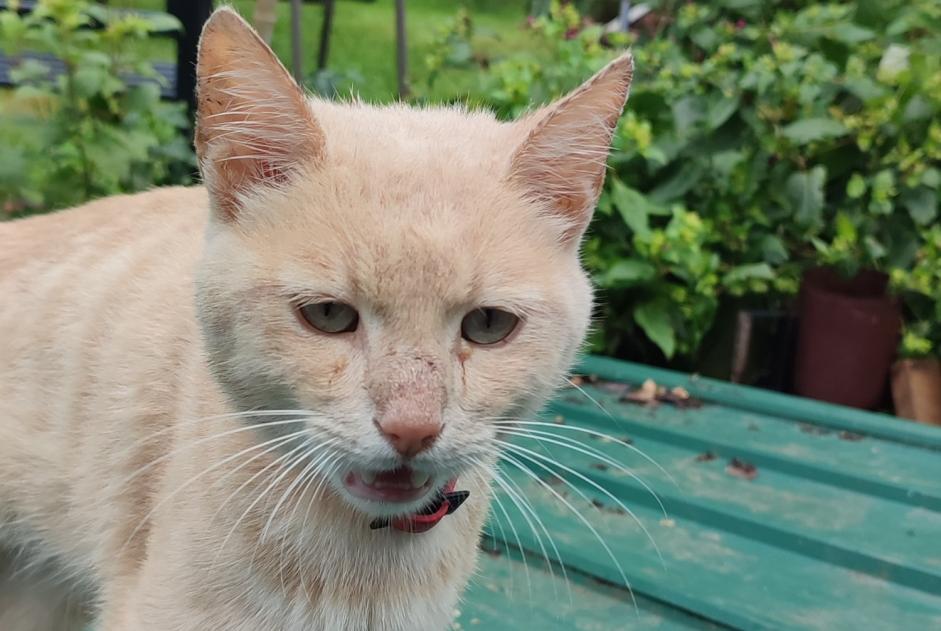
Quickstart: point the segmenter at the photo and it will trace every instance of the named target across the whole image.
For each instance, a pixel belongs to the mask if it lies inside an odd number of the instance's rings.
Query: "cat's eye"
[[[481,345],[491,345],[505,340],[516,328],[519,322],[519,318],[511,313],[503,310],[491,307],[482,307],[472,311],[465,316],[461,324],[462,337],[470,342]]]
[[[321,332],[331,334],[335,334],[355,331],[359,321],[359,315],[354,308],[344,303],[332,301],[326,301],[303,305],[298,308],[299,314],[308,325]]]

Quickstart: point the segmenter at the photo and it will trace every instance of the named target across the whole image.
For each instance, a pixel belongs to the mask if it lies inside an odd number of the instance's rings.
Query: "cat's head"
[[[303,428],[314,446],[309,462],[319,462],[340,495],[371,516],[412,513],[447,481],[492,466],[498,446],[497,422],[533,414],[564,378],[589,326],[593,292],[579,262],[579,244],[600,192],[610,140],[628,93],[632,71],[631,58],[622,56],[565,98],[514,123],[498,122],[491,114],[454,108],[375,107],[358,103],[338,104],[306,97],[262,40],[233,11],[219,10],[206,25],[199,53],[197,152],[213,210],[198,286],[200,313],[215,375],[239,409],[309,409]],[[276,426],[283,436],[300,428],[287,421]]]

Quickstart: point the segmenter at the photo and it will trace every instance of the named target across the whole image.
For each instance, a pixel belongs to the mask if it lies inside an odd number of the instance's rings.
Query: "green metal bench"
[[[638,481],[596,459],[561,446],[522,439],[513,441],[577,472],[581,477],[562,472],[575,486],[574,490],[532,464],[533,469],[576,507],[588,506],[576,493],[587,495],[597,509],[582,512],[611,548],[616,564],[578,518],[535,479],[505,465],[504,476],[520,487],[552,536],[568,580],[557,562],[550,569],[542,560],[544,547],[550,558],[557,557],[543,530],[541,544],[508,493],[498,493],[507,515],[496,509],[483,545],[490,550],[462,605],[457,629],[822,629],[941,629],[941,430],[895,418],[602,358],[587,358],[580,371],[607,380],[638,385],[649,378],[666,387],[681,386],[703,401],[702,407],[682,409],[665,403],[651,408],[623,401],[612,384],[586,384],[562,392],[543,418],[559,426],[533,427],[577,439],[626,466],[656,490],[668,514]],[[670,473],[673,483],[658,467],[622,445],[568,428],[603,432],[631,442]],[[644,524],[659,548],[663,562],[638,524],[592,483],[607,489]],[[617,564],[623,568],[637,604],[624,586]]]

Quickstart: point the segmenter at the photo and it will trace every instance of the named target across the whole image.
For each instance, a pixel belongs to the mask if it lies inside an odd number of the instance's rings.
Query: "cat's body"
[[[254,556],[231,554],[231,546],[249,550],[266,511],[261,503],[218,556],[224,539],[248,504],[238,496],[217,513],[230,494],[277,456],[269,453],[231,475],[232,467],[219,467],[178,493],[152,516],[154,523],[135,535],[135,545],[124,545],[155,504],[206,468],[257,443],[251,432],[241,432],[213,441],[205,438],[238,427],[229,419],[186,424],[185,419],[204,418],[232,411],[208,370],[195,311],[193,283],[209,212],[204,188],[175,188],[103,200],[78,209],[0,226],[0,290],[5,297],[0,313],[4,360],[0,366],[0,535],[16,547],[33,538],[37,543],[21,560],[36,563],[35,553],[47,554],[70,588],[76,579],[117,590],[98,593],[111,616],[100,631],[127,629],[288,629],[443,628],[455,606],[459,589],[473,565],[473,549],[460,545],[455,530],[474,538],[485,509],[485,485],[469,479],[475,499],[437,528],[420,536],[368,529],[369,520],[324,500],[297,532],[281,533]],[[240,604],[224,622],[208,596]],[[359,600],[360,608],[329,606]],[[159,463],[143,474],[134,474],[153,461]],[[284,597],[291,608],[271,606]],[[203,570],[212,568],[210,590]],[[166,609],[167,601],[187,606]],[[224,484],[212,484],[228,473]]]
[[[234,14],[220,10],[204,34],[200,65],[200,126],[196,142],[208,188],[175,188],[101,200],[61,213],[0,225],[0,546],[9,594],[24,581],[43,582],[12,606],[0,598],[0,627],[6,631],[62,631],[68,617],[94,616],[98,631],[295,630],[312,629],[438,630],[446,628],[473,567],[497,450],[490,421],[531,413],[560,381],[585,333],[592,295],[577,260],[577,245],[600,186],[604,152],[630,83],[630,61],[613,64],[561,105],[515,125],[453,109],[421,111],[303,101],[282,69]],[[471,497],[427,533],[369,528],[373,518],[413,514],[450,480]],[[370,473],[412,475],[402,498],[372,480]],[[51,600],[56,589],[73,595],[74,607]],[[248,410],[291,410],[274,416],[245,415]],[[579,133],[585,135],[585,147],[569,146]],[[333,328],[338,313],[354,319]]]

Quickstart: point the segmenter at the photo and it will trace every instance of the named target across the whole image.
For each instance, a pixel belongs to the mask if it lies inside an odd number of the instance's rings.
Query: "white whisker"
[[[634,512],[629,508],[618,498],[602,486],[570,467],[527,448],[504,441],[500,441],[504,447],[521,456],[525,457],[553,475],[558,475],[556,471],[541,462],[547,462],[572,475],[601,493],[616,504],[619,508],[629,515],[645,534],[659,557],[661,564],[666,567],[660,550],[651,534]],[[589,503],[593,505],[590,499],[586,496],[569,481],[559,476],[573,490]]]
[[[590,446],[570,438],[556,435],[549,432],[534,430],[515,429],[501,429],[502,432],[512,435],[531,439],[539,443],[544,442],[561,446],[592,457],[630,477],[643,487],[655,499],[665,519],[668,515],[665,507],[656,492],[639,476],[602,452]]]
[[[635,611],[639,611],[636,600],[630,583],[627,578],[622,566],[607,543],[590,522],[578,511],[564,497],[532,471],[512,457],[506,454],[500,456],[506,461],[512,464],[533,479],[547,490],[570,510],[589,530],[593,535],[613,562],[624,584],[628,590],[632,601],[634,605]]]

